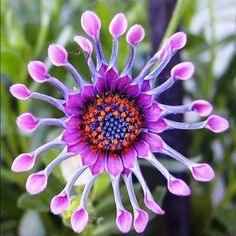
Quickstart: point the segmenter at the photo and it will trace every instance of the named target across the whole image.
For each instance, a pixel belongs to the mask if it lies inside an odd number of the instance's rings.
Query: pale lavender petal
[[[223,132],[229,128],[229,122],[224,118],[220,116],[216,115],[214,115],[210,116],[207,120],[207,124],[206,128],[207,128],[215,133],[218,133]]]
[[[29,74],[33,80],[39,83],[42,83],[48,80],[48,74],[47,69],[45,65],[45,64],[40,61],[33,61],[29,62],[28,66],[28,70]]]
[[[11,86],[10,89],[11,94],[18,99],[23,100],[27,100],[31,95],[31,93],[25,85],[21,84],[15,84]]]
[[[32,169],[35,163],[35,157],[33,153],[23,153],[16,157],[16,158],[13,162],[11,168],[12,171],[17,172],[24,172]]]
[[[123,164],[120,157],[118,156],[108,156],[107,158],[106,167],[107,171],[114,176],[120,175],[123,170]]]
[[[173,50],[177,50],[181,49],[185,46],[187,41],[187,37],[185,33],[183,32],[178,32],[174,34],[168,39],[168,43],[171,49]]]
[[[173,67],[171,71],[171,77],[177,79],[183,80],[187,80],[187,79],[191,78],[194,72],[194,65],[190,62],[183,62],[181,63],[180,63]]]
[[[103,155],[99,156],[98,157],[95,163],[95,165],[94,163],[91,167],[90,165],[90,169],[93,175],[98,175],[104,172],[105,167],[105,163],[106,159],[105,155],[101,156]]]
[[[163,148],[163,141],[160,136],[159,136],[155,134],[149,133],[142,135],[142,139],[149,144],[150,150],[153,152],[160,152]]]
[[[89,55],[91,55],[93,50],[93,46],[91,42],[86,38],[82,36],[75,36],[74,39],[82,49],[83,51]]]
[[[139,141],[137,141],[134,145],[134,147],[137,153],[138,157],[143,158],[147,157],[149,153],[150,150],[149,147],[148,143],[141,140]]]
[[[192,110],[193,110],[199,114],[201,116],[207,116],[212,112],[213,108],[211,104],[207,101],[203,100],[197,100],[193,102],[192,103]]]
[[[86,209],[82,208],[77,210],[72,214],[71,220],[71,224],[72,228],[75,232],[80,233],[84,230],[88,223],[89,219],[88,213]]]
[[[127,42],[131,45],[135,45],[142,41],[145,35],[145,32],[142,26],[137,24],[135,25],[133,25],[128,31],[126,37]]]
[[[139,209],[141,210],[137,210],[135,215],[134,222],[134,228],[137,233],[142,233],[145,229],[149,220],[149,217],[146,211]]]
[[[205,182],[210,181],[214,178],[214,172],[210,165],[209,165],[205,163],[199,163],[201,164],[196,164],[192,165],[191,170],[193,176],[196,180]]]
[[[92,165],[96,162],[98,155],[96,152],[90,150],[89,146],[88,148],[85,149],[81,154],[82,161],[83,165]]]
[[[51,44],[48,49],[48,54],[49,58],[53,65],[58,66],[62,66],[67,64],[68,60],[68,54],[65,48],[57,44]]]
[[[120,14],[115,15],[110,23],[109,27],[109,31],[113,37],[118,38],[122,35],[124,34],[127,29],[128,23],[126,18],[124,14],[122,13],[118,13]]]
[[[26,189],[28,193],[33,194],[31,195],[37,194],[41,192],[45,189],[47,185],[47,181],[48,177],[44,172],[37,172],[39,173],[34,173],[29,176],[26,183]]]
[[[118,227],[122,233],[128,233],[130,231],[132,223],[132,214],[129,212],[125,210],[120,210],[119,214],[118,214],[116,219],[116,223]]]
[[[137,157],[137,151],[136,153],[135,149],[131,148],[129,149],[123,153],[122,158],[124,165],[124,167],[129,168],[133,168],[135,161],[136,163]]]
[[[183,180],[172,177],[171,176],[168,180],[168,190],[172,193],[179,196],[187,196],[191,194],[191,192],[188,186]]]
[[[32,132],[37,129],[38,123],[38,119],[37,119],[30,113],[25,113],[21,115],[17,118],[17,126],[21,129],[26,132]]]
[[[63,192],[64,193],[61,193],[53,197],[50,204],[51,212],[54,214],[61,214],[66,210],[67,210],[70,205],[70,199],[68,195],[69,194],[67,194]]]

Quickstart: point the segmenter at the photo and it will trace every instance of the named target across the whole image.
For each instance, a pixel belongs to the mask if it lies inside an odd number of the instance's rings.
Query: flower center
[[[87,113],[83,117],[84,122],[83,128],[85,136],[92,145],[92,149],[96,150],[99,149],[100,151],[107,152],[107,151],[115,153],[126,149],[130,147],[140,133],[140,129],[143,122],[142,115],[139,108],[136,105],[134,100],[131,100],[121,95],[115,94],[106,93],[98,96],[87,105]]]

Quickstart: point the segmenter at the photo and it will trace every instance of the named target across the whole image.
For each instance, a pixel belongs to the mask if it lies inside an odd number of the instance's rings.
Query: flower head
[[[186,44],[186,35],[182,32],[177,33],[170,37],[163,46],[147,63],[135,79],[132,75],[132,69],[135,57],[136,47],[142,40],[145,34],[143,27],[139,25],[132,25],[125,36],[130,48],[130,55],[123,70],[119,73],[116,65],[118,53],[119,39],[127,30],[127,20],[124,14],[119,13],[112,19],[109,30],[113,38],[113,46],[110,60],[106,60],[101,46],[100,37],[101,22],[97,15],[90,11],[86,11],[81,18],[82,27],[90,39],[82,36],[75,36],[74,39],[84,52],[92,78],[92,83],[87,82],[70,63],[66,49],[59,45],[53,44],[49,46],[48,55],[53,65],[63,67],[69,71],[78,85],[78,91],[74,91],[49,74],[44,63],[37,61],[31,61],[28,66],[29,73],[33,80],[39,83],[52,83],[61,93],[63,99],[58,99],[36,92],[32,92],[22,84],[13,85],[10,89],[11,94],[20,100],[33,99],[39,99],[54,105],[65,115],[61,118],[38,118],[29,113],[21,114],[17,120],[18,127],[27,132],[33,132],[41,126],[46,125],[54,125],[63,129],[62,134],[54,140],[41,146],[33,152],[19,155],[12,164],[12,171],[21,172],[31,170],[39,155],[49,149],[57,147],[64,147],[63,151],[42,171],[30,175],[27,181],[26,188],[30,194],[37,194],[46,188],[49,175],[56,166],[67,159],[80,155],[82,163],[75,171],[62,191],[51,200],[51,211],[55,214],[61,214],[69,207],[71,190],[78,178],[88,169],[91,173],[84,187],[79,208],[73,214],[71,218],[71,224],[74,231],[81,232],[89,222],[89,215],[86,209],[87,198],[93,184],[100,174],[107,172],[110,177],[114,193],[117,215],[116,222],[119,229],[125,233],[129,231],[133,222],[134,229],[139,233],[145,230],[148,220],[148,215],[145,210],[140,208],[133,187],[132,175],[136,176],[142,187],[144,195],[144,205],[155,213],[161,215],[165,213],[155,201],[143,177],[139,164],[139,157],[149,162],[166,178],[167,188],[171,193],[182,196],[190,195],[191,190],[183,180],[173,177],[154,155],[155,152],[167,155],[185,165],[191,172],[194,178],[199,181],[209,181],[215,176],[212,169],[207,163],[194,163],[170,147],[158,134],[171,129],[183,129],[192,130],[206,128],[216,133],[225,131],[229,126],[227,120],[217,115],[212,115],[204,121],[189,124],[170,120],[167,116],[171,114],[194,112],[201,116],[208,116],[212,110],[212,106],[209,102],[202,100],[194,100],[191,104],[174,106],[162,104],[158,102],[159,95],[168,89],[178,80],[189,80],[195,71],[192,62],[183,62],[173,67],[166,82],[156,87],[154,85],[155,80],[174,54]],[[124,208],[120,194],[119,187],[120,178],[124,180],[133,210],[133,215]],[[93,48],[96,52],[97,65],[92,60]]]

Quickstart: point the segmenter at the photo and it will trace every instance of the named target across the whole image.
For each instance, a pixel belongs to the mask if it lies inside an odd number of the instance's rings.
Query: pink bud
[[[186,34],[183,32],[178,32],[174,34],[168,39],[168,43],[171,49],[174,50],[178,50],[182,48],[186,45],[187,39]]]
[[[135,45],[142,41],[145,35],[145,32],[142,26],[137,24],[131,27],[127,33],[126,38],[127,42],[131,45]]]
[[[28,178],[26,184],[26,188],[27,192],[28,192],[33,195],[41,192],[46,188],[47,184],[47,180],[48,176],[43,172],[42,171],[40,172],[31,174]]]
[[[31,95],[31,93],[25,85],[21,84],[15,84],[11,86],[10,89],[11,94],[18,99],[23,100],[27,100]]]
[[[50,206],[51,210],[52,213],[55,214],[60,214],[64,212],[69,206],[70,205],[70,201],[69,197],[66,193],[62,193],[58,195],[57,195],[52,198]]]
[[[57,66],[61,66],[65,65],[68,61],[68,54],[64,47],[61,46],[57,44],[51,44],[48,49],[48,54],[49,58],[53,65]]]
[[[84,31],[90,36],[96,39],[99,34],[101,27],[101,23],[99,18],[94,12],[90,11],[86,11],[82,14],[81,21],[81,25]]]
[[[88,223],[89,218],[88,213],[85,208],[81,208],[77,210],[72,214],[71,221],[71,225],[74,231],[78,233],[82,232],[84,230]]]
[[[37,129],[38,120],[30,113],[25,113],[21,115],[17,118],[17,124],[19,128],[26,132],[32,132]]]
[[[16,157],[16,158],[13,162],[11,168],[12,171],[17,172],[24,172],[32,169],[35,163],[35,158],[34,154],[30,153],[23,153]]]
[[[172,193],[179,196],[187,196],[191,194],[191,192],[188,186],[183,180],[172,177],[170,177],[168,181],[168,190]]]
[[[207,101],[203,100],[197,100],[193,102],[192,105],[192,110],[196,111],[200,116],[207,116],[212,112],[213,108],[211,104]]]
[[[205,163],[200,163],[202,164],[196,164],[192,166],[191,171],[194,178],[199,181],[205,181],[203,182],[211,181],[214,177],[214,173],[213,169],[209,165]]]
[[[29,62],[28,66],[28,70],[29,74],[32,78],[34,80],[39,83],[43,83],[43,82],[47,81],[48,77],[47,73],[47,69],[45,65],[45,64],[40,61],[32,61],[30,62]]]
[[[120,230],[120,231],[124,233],[128,233],[130,231],[132,223],[132,214],[129,212],[125,210],[120,210],[120,212],[117,216],[116,221],[117,226]]]
[[[118,13],[120,14],[115,15],[110,23],[109,30],[112,36],[116,38],[118,38],[124,34],[127,29],[127,27],[128,23],[126,18],[124,14],[122,13]]]
[[[135,213],[134,225],[135,231],[138,233],[142,233],[145,229],[147,225],[149,218],[148,213],[143,210],[137,210],[136,215]]]
[[[207,124],[206,128],[210,129],[212,132],[217,133],[223,132],[229,128],[229,122],[224,118],[217,115],[214,115],[210,116],[207,120]]]
[[[82,49],[83,51],[89,55],[91,55],[93,50],[93,46],[91,42],[86,38],[81,36],[75,36],[74,39]]]
[[[171,77],[176,79],[185,80],[189,79],[193,74],[194,72],[194,65],[190,62],[182,62],[184,63],[180,63],[173,67],[171,71]]]

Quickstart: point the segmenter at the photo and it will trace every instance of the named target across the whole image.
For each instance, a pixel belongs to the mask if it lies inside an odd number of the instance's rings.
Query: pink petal
[[[187,79],[191,78],[194,72],[194,65],[190,62],[183,62],[181,63],[180,63],[173,67],[171,71],[171,77],[177,79],[183,80],[187,80]]]
[[[172,177],[168,180],[168,190],[172,193],[179,196],[187,196],[191,194],[191,192],[188,186],[183,180]]]
[[[73,145],[71,145],[68,147],[68,151],[71,152],[73,152],[77,154],[81,154],[83,151],[88,145],[86,141],[84,141],[80,140],[79,142]]]
[[[48,77],[47,69],[45,65],[45,64],[40,61],[31,61],[30,63],[29,61],[28,68],[28,72],[32,79],[39,83],[41,83],[47,81]]]
[[[138,233],[142,233],[145,229],[147,225],[149,218],[148,213],[143,210],[138,210],[136,216],[135,214],[134,225],[135,231]]]
[[[33,194],[37,194],[41,192],[46,188],[47,184],[47,180],[48,176],[43,172],[37,172],[39,173],[34,173],[29,176],[26,183],[26,188],[27,192],[28,192],[33,195]]]
[[[92,37],[96,38],[98,35],[100,31],[101,25],[100,19],[98,17],[94,12],[90,11],[86,11],[82,14],[81,21],[81,25],[83,29],[86,33]]]
[[[110,32],[113,37],[118,38],[122,35],[124,34],[127,29],[128,23],[126,18],[124,14],[122,13],[118,13],[120,14],[115,15],[112,20],[110,24],[109,29]]]
[[[212,112],[213,108],[211,104],[207,101],[203,100],[197,100],[193,102],[192,105],[192,110],[196,111],[200,116],[207,116]]]
[[[116,222],[117,225],[121,232],[126,233],[128,233],[130,231],[132,223],[132,214],[129,212],[125,210],[121,210],[121,212],[117,215]]]
[[[149,153],[149,145],[145,142],[141,140],[137,142],[134,145],[135,150],[136,150],[138,157],[143,158],[147,157]]]
[[[69,145],[73,145],[77,144],[81,137],[81,131],[77,130],[79,129],[77,128],[73,129],[66,129],[63,133],[62,137],[62,141],[66,142]]]
[[[159,120],[152,122],[154,121],[147,121],[145,122],[145,126],[151,131],[156,133],[160,133],[164,131],[168,128],[168,126],[164,120],[165,119],[160,118]]]
[[[120,174],[121,174],[121,171],[122,173],[124,166],[123,168],[123,164],[120,157],[118,156],[108,156],[107,159],[107,171],[113,175],[116,176]]]
[[[186,34],[183,32],[178,32],[174,34],[168,39],[168,43],[172,50],[178,50],[182,48],[186,45],[187,39]]]
[[[98,157],[94,165],[91,166],[90,169],[93,175],[97,175],[103,173],[105,168],[105,163],[106,157],[104,156],[98,156]]]
[[[214,115],[210,116],[207,120],[207,125],[206,129],[207,128],[214,132],[214,133],[218,133],[223,132],[229,128],[229,122],[224,118],[217,115]]]
[[[89,218],[88,213],[86,210],[87,209],[82,208],[80,209],[75,211],[72,215],[71,220],[71,224],[72,228],[75,232],[80,233],[84,230],[88,223]]]
[[[49,58],[53,65],[57,66],[61,66],[65,65],[68,61],[68,54],[64,47],[61,46],[57,44],[51,44],[48,49],[48,54]]]
[[[17,124],[19,128],[26,132],[33,132],[36,128],[37,130],[38,120],[30,113],[25,113],[21,115],[17,118]]]
[[[98,155],[98,154],[92,151],[88,148],[86,148],[81,154],[82,161],[83,165],[91,165],[95,163],[97,159]]]
[[[145,32],[142,26],[137,24],[131,27],[127,33],[126,38],[127,42],[131,45],[135,45],[142,41],[145,35]]]
[[[93,50],[93,46],[91,42],[86,38],[81,36],[75,36],[74,39],[82,49],[85,52],[90,55],[91,55]]]
[[[64,193],[57,195],[52,198],[50,206],[51,210],[52,213],[55,214],[59,214],[63,213],[67,208],[68,210],[68,208],[70,204],[70,200],[68,195]]]
[[[130,149],[123,153],[122,157],[124,165],[124,167],[129,168],[133,168],[134,164],[137,159],[137,155],[136,151],[132,148],[130,148]]]
[[[15,84],[11,86],[10,89],[11,94],[18,99],[23,100],[27,100],[31,95],[31,93],[25,85],[21,84]]]
[[[16,157],[16,158],[13,162],[11,168],[12,171],[17,172],[24,172],[32,169],[35,163],[35,158],[33,154],[31,153],[23,153]]]
[[[214,178],[214,173],[213,169],[209,165],[205,163],[200,163],[202,164],[194,164],[196,165],[192,166],[191,171],[193,176],[196,180],[205,182],[210,181]]]
[[[157,135],[152,133],[148,133],[143,135],[142,136],[143,140],[148,143],[151,151],[154,152],[158,152],[162,150],[163,148],[163,142],[160,136]]]
[[[160,215],[164,215],[165,213],[157,203],[152,199],[146,197],[145,196],[144,201],[145,206],[155,213]]]

